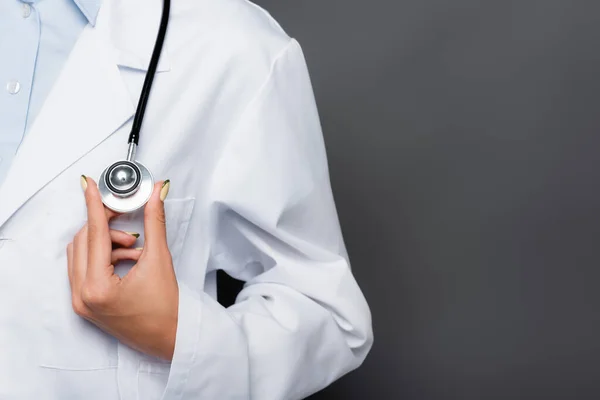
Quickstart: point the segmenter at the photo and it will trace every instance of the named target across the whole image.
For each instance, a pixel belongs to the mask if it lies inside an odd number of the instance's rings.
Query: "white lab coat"
[[[66,246],[87,219],[79,178],[82,173],[96,179],[108,164],[125,156],[132,118],[156,35],[162,4],[161,0],[104,0],[96,25],[85,27],[41,112],[23,142],[0,192],[0,399],[170,400],[219,399],[287,400],[304,398],[360,365],[373,345],[370,310],[351,272],[330,187],[324,143],[307,68],[300,46],[262,9],[244,0],[174,0],[167,38],[144,122],[137,159],[146,165],[158,179],[171,179],[171,190],[166,201],[167,235],[180,287],[179,321],[174,359],[171,364],[140,353],[124,345],[73,313],[67,274]],[[220,269],[247,282],[235,305],[227,309],[216,302],[215,273]],[[138,246],[144,243],[142,215],[137,213],[114,220],[114,228],[142,233]],[[129,265],[118,267],[123,274]]]

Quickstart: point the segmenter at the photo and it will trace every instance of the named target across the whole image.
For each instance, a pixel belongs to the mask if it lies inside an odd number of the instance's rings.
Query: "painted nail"
[[[140,234],[135,232],[124,232],[126,233],[137,238],[141,237],[140,236]]]
[[[143,251],[143,247],[139,247],[135,248],[135,250],[142,251]]]
[[[165,180],[162,186],[160,193],[160,200],[164,202],[164,201],[168,194],[170,187],[170,180],[168,179],[166,180]]]
[[[87,188],[87,179],[85,175],[81,175],[80,179],[80,183],[83,191],[85,192]]]

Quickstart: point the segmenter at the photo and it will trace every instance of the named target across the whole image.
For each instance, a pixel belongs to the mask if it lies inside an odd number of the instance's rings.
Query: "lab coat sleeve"
[[[210,189],[215,211],[215,241],[210,258],[211,266],[244,281],[245,285],[233,306],[226,309],[208,295],[195,293],[182,283],[180,289],[180,308],[176,347],[164,400],[217,399],[292,400],[309,396],[360,365],[371,348],[373,339],[370,310],[352,274],[339,225],[331,188],[321,128],[307,67],[300,45],[292,39],[273,63],[269,76],[232,131],[227,133]]]

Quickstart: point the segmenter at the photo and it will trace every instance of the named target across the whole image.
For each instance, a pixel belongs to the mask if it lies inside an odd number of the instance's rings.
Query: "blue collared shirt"
[[[101,0],[1,0],[0,5],[0,186],[3,181],[14,156],[23,138],[33,123],[81,32],[87,23],[94,24],[100,7]]]

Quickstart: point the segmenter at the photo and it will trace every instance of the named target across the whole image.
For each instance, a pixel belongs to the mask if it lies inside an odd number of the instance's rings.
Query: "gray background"
[[[376,345],[364,365],[312,399],[436,399],[600,399],[600,319],[598,285],[600,281],[600,2],[596,0],[315,0],[289,1],[259,0],[258,4],[268,9],[303,46],[311,72],[328,148],[332,182],[355,274],[373,309]]]

